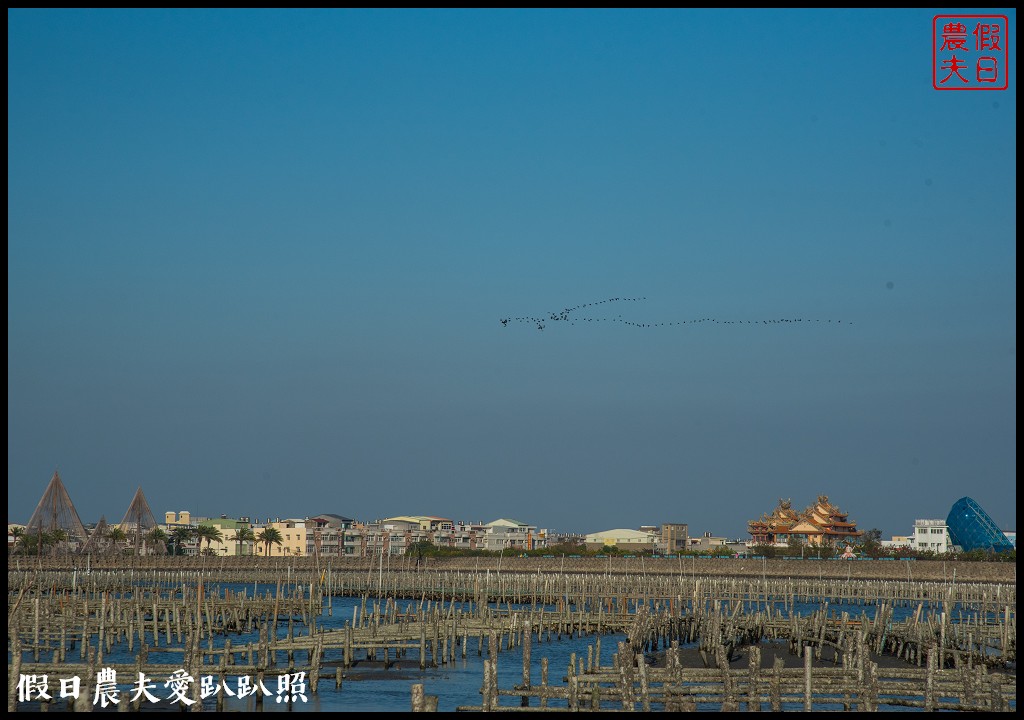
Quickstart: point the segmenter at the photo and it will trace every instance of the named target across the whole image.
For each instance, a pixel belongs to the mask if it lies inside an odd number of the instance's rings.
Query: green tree
[[[67,532],[61,528],[56,528],[48,533],[50,543],[53,547],[55,552],[59,550],[66,552],[70,549],[67,543],[69,537]]]
[[[827,540],[820,545],[815,547],[815,557],[822,559],[830,559],[837,555],[837,549],[833,542]]]
[[[281,546],[283,542],[283,537],[278,529],[270,527],[266,527],[257,536],[257,542],[265,545],[265,555],[269,557],[271,545],[274,544]]]
[[[419,558],[422,557],[434,557],[440,554],[441,548],[428,541],[418,541],[410,545],[405,553],[411,557]]]
[[[148,545],[148,552],[151,554],[155,552],[162,542],[166,548],[166,543],[168,539],[167,533],[162,529],[158,527],[154,527],[146,534],[145,538]]]
[[[787,544],[787,556],[792,557],[802,557],[804,553],[806,544],[803,539],[790,533]]]
[[[881,538],[882,534],[880,529],[874,528],[865,531],[861,539],[860,548],[866,555],[872,558],[878,558],[884,553],[884,549],[881,544]]]
[[[208,550],[213,541],[222,541],[223,537],[221,530],[211,525],[200,525],[196,532],[196,536],[198,537],[201,550],[205,540]]]
[[[243,544],[247,542],[252,543],[256,542],[256,535],[250,526],[242,526],[237,529],[235,539],[238,544],[238,555],[242,555],[242,550]]]
[[[171,533],[171,541],[174,555],[185,555],[185,546],[189,544],[193,539],[195,531],[191,528],[183,526],[174,528]]]
[[[37,555],[42,554],[45,548],[47,548],[53,543],[48,533],[38,530],[30,532],[26,532],[20,537],[19,550],[20,554]]]
[[[17,552],[21,539],[25,534],[25,529],[22,527],[9,527],[9,535],[14,538],[13,545],[13,550],[9,550],[9,551]]]
[[[763,544],[758,544],[750,546],[748,548],[750,555],[763,557],[767,558],[771,558],[775,557],[776,549],[774,545],[765,543]]]

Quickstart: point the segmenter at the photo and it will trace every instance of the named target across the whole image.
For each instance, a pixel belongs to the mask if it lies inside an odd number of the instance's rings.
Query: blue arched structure
[[[1013,550],[1013,546],[987,513],[971,497],[963,497],[954,503],[947,518],[947,523],[953,543],[962,547],[963,551],[982,550],[997,552],[1005,552]]]

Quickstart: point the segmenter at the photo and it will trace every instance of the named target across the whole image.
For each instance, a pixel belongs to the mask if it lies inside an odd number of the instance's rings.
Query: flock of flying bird
[[[559,312],[550,312],[546,318],[529,316],[500,318],[500,323],[507,328],[510,322],[535,324],[538,330],[543,331],[549,322],[566,322],[573,326],[578,322],[616,322],[635,327],[643,328],[682,325],[696,325],[704,323],[717,324],[735,324],[764,325],[794,323],[830,323],[835,322],[841,324],[843,320],[794,318],[751,320],[720,320],[713,318],[701,318],[692,320],[652,323],[635,322],[623,319],[621,314],[615,317],[580,317],[571,315],[576,311],[609,303],[622,302],[634,302],[646,300],[645,297],[622,298],[617,297],[565,308]]]

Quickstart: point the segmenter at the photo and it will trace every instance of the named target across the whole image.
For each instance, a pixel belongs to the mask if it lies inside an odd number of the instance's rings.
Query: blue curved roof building
[[[947,518],[947,523],[953,543],[960,546],[964,551],[981,550],[996,552],[1008,552],[1015,548],[986,512],[971,497],[963,497],[954,503]]]

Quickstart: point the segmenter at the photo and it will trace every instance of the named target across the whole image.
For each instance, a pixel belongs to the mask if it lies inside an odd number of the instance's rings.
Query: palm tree
[[[128,536],[126,532],[119,526],[113,526],[107,528],[104,536],[109,543],[110,550],[118,553],[127,540]]]
[[[146,536],[146,540],[150,543],[152,548],[150,552],[156,552],[159,544],[163,543],[165,547],[164,552],[166,552],[166,543],[168,539],[167,533],[162,529],[158,527],[153,527]]]
[[[67,532],[61,528],[56,528],[48,533],[52,545],[54,545],[54,552],[58,549],[68,552],[69,548],[66,543],[69,537]]]
[[[14,538],[13,547],[15,552],[20,544],[21,538],[25,535],[25,527],[9,527],[9,535]]]
[[[211,525],[200,525],[196,533],[201,547],[204,540],[207,542],[207,549],[213,541],[222,541],[223,535],[219,529]]]
[[[271,544],[281,545],[283,542],[283,537],[278,529],[269,527],[263,530],[256,538],[257,542],[265,544],[265,555],[269,556]]]
[[[235,539],[238,544],[238,555],[242,555],[242,547],[243,543],[256,541],[256,535],[250,526],[243,526],[237,529]]]
[[[193,539],[194,531],[192,528],[181,526],[174,529],[171,533],[171,540],[174,550],[174,554],[184,554],[184,547]]]
[[[26,532],[20,537],[19,544],[20,550],[27,554],[42,554],[42,549],[52,543],[48,533],[38,529],[32,532]]]

